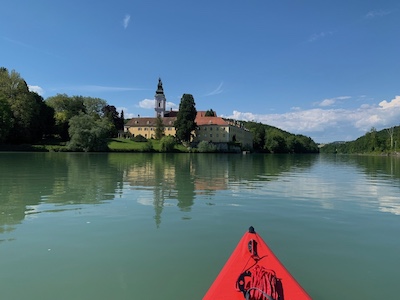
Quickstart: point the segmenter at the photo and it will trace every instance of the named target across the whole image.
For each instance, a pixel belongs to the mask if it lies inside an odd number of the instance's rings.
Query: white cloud
[[[167,110],[171,109],[173,110],[177,110],[179,109],[179,105],[176,104],[172,102],[167,102],[166,104],[166,108]]]
[[[155,100],[153,99],[145,99],[141,101],[140,101],[138,106],[141,108],[148,109],[154,109],[155,105]]]
[[[380,9],[382,10],[376,10],[368,12],[365,16],[365,18],[370,19],[378,17],[382,17],[391,13],[392,12],[388,10],[384,10]]]
[[[131,16],[128,14],[126,15],[125,16],[123,20],[123,26],[125,30],[128,26],[129,25]]]
[[[333,105],[336,101],[335,99],[324,99],[323,101],[319,103],[319,106],[324,107]]]
[[[155,100],[153,99],[145,99],[141,101],[140,101],[138,105],[137,106],[144,109],[154,109],[155,105]],[[172,108],[173,110],[177,110],[179,107],[178,105],[172,102],[166,102],[166,109],[167,111]]]
[[[326,32],[322,32],[311,35],[308,40],[309,42],[313,42],[317,40],[321,39],[333,34],[333,32],[332,31],[328,31]]]
[[[341,96],[337,97],[328,99],[325,99],[318,103],[315,103],[319,106],[324,107],[335,105],[334,104],[339,101],[344,100],[351,98],[350,96]]]
[[[210,96],[220,94],[223,92],[222,85],[223,87],[223,82],[221,82],[219,86],[216,89],[209,93],[204,96]]]
[[[400,117],[400,96],[396,96],[395,98],[388,102],[386,100],[382,101],[377,105],[362,105],[355,109],[350,109],[316,108],[303,110],[302,109],[280,114],[256,114],[247,112],[233,111],[232,115],[226,117],[240,120],[260,122],[266,124],[277,127],[286,131],[299,134],[312,135],[319,135],[324,132],[334,138],[331,142],[338,139],[336,138],[339,131],[342,138],[338,140],[345,140],[354,139],[362,135],[373,127],[377,128],[378,130],[392,126],[398,125]]]
[[[388,101],[384,100],[383,101],[379,103],[379,106],[383,108],[381,109],[386,109],[391,108],[400,107],[400,96],[396,96],[391,102],[386,102]]]
[[[29,91],[34,92],[35,92],[40,95],[43,96],[44,92],[43,88],[39,87],[41,86],[28,85]]]

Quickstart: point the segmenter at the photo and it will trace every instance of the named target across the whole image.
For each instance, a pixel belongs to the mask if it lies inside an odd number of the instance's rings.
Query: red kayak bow
[[[252,300],[310,300],[312,299],[283,265],[259,235],[255,232],[253,227],[250,227],[239,242],[235,249],[215,280],[214,281],[202,300],[241,300],[245,299]]]

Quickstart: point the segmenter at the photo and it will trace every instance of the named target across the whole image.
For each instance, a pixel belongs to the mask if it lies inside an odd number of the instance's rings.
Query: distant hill
[[[254,136],[254,150],[257,151],[271,153],[318,153],[319,151],[318,145],[309,137],[303,135],[293,134],[272,126],[260,123],[243,121],[238,121],[243,123],[244,127],[250,130]]]
[[[335,142],[323,145],[320,149],[320,153],[336,153],[351,154],[374,153],[387,153],[396,152],[400,146],[400,126],[396,126],[394,127],[388,128],[378,131],[374,128],[373,128],[368,132],[364,135],[353,141],[345,142]]]

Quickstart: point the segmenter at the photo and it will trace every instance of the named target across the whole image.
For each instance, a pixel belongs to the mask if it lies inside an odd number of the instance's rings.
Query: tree
[[[44,135],[50,135],[54,133],[54,127],[55,123],[54,114],[54,109],[47,105],[42,96],[41,96],[35,92],[30,92],[29,96],[36,105],[35,111],[32,114],[32,119],[30,123],[30,133],[33,140],[37,141],[42,139]]]
[[[56,96],[50,97],[45,100],[47,104],[54,109],[55,113],[55,121],[56,133],[59,134],[62,139],[67,140],[69,137],[68,131],[69,125],[69,120],[73,117],[78,115],[86,111],[84,106],[83,97],[70,97],[65,94],[57,94]]]
[[[288,149],[287,148],[286,141],[282,133],[278,131],[271,131],[268,136],[267,139],[265,147],[271,152],[274,153],[286,153]]]
[[[207,116],[214,117],[216,116],[216,113],[211,109],[209,110],[207,110],[205,114],[206,118]]]
[[[253,132],[253,146],[255,150],[263,150],[265,145],[266,135],[264,126],[260,123],[259,123],[254,127],[253,127],[251,131]]]
[[[124,117],[124,112],[125,111],[121,110],[120,118],[120,122],[118,128],[116,129],[120,130],[124,130],[124,126],[125,122]]]
[[[85,109],[85,113],[100,118],[103,114],[103,110],[106,105],[107,107],[107,102],[104,100],[99,98],[87,97],[77,96],[73,96],[73,98],[77,98],[77,100],[81,98]]]
[[[10,132],[13,126],[13,116],[10,105],[9,104],[6,100],[4,96],[0,94],[0,142],[1,142],[7,141]]]
[[[176,129],[176,138],[184,143],[190,142],[192,136],[192,132],[196,129],[197,125],[195,122],[196,114],[197,116],[197,111],[195,107],[195,102],[193,96],[190,94],[183,94],[179,107],[179,112],[178,110],[177,119],[174,125]]]
[[[105,105],[102,109],[103,117],[108,119],[114,126],[114,128],[112,132],[112,136],[117,136],[119,130],[123,130],[123,123],[121,127],[121,119],[119,116],[119,114],[115,106]]]
[[[9,127],[7,140],[8,142],[17,143],[32,142],[42,137],[40,130],[36,123],[40,120],[40,111],[41,99],[37,99],[37,94],[29,91],[27,84],[21,76],[14,69],[10,72],[5,68],[1,68],[0,73],[0,97],[7,102],[12,113],[12,119]]]
[[[91,116],[87,114],[82,113],[78,115],[71,118],[69,122],[69,134],[71,138],[67,145],[69,149],[88,152],[89,151],[105,151],[109,148],[107,147],[108,141],[109,133],[113,125],[105,118],[101,119]]]
[[[158,115],[156,121],[155,135],[155,139],[160,140],[164,135],[165,129],[165,125],[164,127],[163,121],[160,115]]]
[[[387,128],[386,130],[390,138],[390,150],[394,149],[393,148],[393,141],[394,127],[389,127],[391,128]]]

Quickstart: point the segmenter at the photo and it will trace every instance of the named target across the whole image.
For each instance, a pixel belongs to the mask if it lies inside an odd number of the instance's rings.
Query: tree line
[[[27,83],[15,70],[9,71],[1,66],[0,71],[0,144],[32,144],[40,141],[44,138],[56,137],[65,142],[68,150],[77,151],[107,151],[109,138],[116,137],[124,128],[124,113],[119,114],[114,106],[108,105],[104,99],[80,96],[69,96],[65,94],[58,94],[44,100],[42,96],[29,90]],[[242,124],[253,133],[254,138],[253,145],[255,151],[270,153],[318,153],[318,147],[311,138],[301,135],[294,135],[274,127],[260,123],[243,121]],[[197,113],[193,96],[189,94],[183,94],[175,123],[176,136],[173,140],[169,137],[164,137],[164,130],[161,118],[157,119],[156,139],[164,139],[163,144],[167,149],[176,142],[189,145],[193,131],[197,127],[195,120]],[[205,114],[209,116],[215,116],[215,112],[211,109]]]
[[[0,143],[19,144],[25,143],[30,144],[38,142],[47,137],[56,136],[67,143],[67,148],[71,150],[96,151],[107,150],[108,138],[116,136],[119,130],[123,130],[124,120],[123,111],[120,115],[114,106],[108,105],[106,101],[98,98],[78,96],[69,96],[65,94],[58,94],[44,100],[42,96],[29,90],[27,83],[15,70],[9,71],[1,66],[0,71]]]
[[[243,122],[244,126],[253,133],[253,149],[258,152],[275,153],[318,153],[319,151],[318,145],[309,137],[302,135],[290,133],[269,125],[253,122]]]
[[[396,152],[398,148],[398,141],[400,141],[400,126],[395,126],[378,131],[373,127],[364,135],[353,141],[345,142],[336,142],[330,143],[325,145],[320,149],[321,153],[328,153],[351,154],[374,153],[385,153]]]

